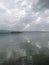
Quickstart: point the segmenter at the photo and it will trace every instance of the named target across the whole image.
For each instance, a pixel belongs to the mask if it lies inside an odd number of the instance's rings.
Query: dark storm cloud
[[[39,0],[35,7],[37,10],[44,10],[49,9],[49,0]]]

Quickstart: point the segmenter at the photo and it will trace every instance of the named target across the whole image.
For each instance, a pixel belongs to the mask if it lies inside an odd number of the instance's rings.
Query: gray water
[[[27,42],[32,44],[33,45],[34,44],[41,47],[45,47],[49,48],[49,33],[37,33],[29,32],[31,33],[26,33],[14,34],[0,34],[0,50],[5,48],[8,47],[6,48],[10,47],[14,47],[19,48],[20,47],[20,43]]]
[[[0,34],[0,56],[5,54],[4,53],[7,53],[7,58],[10,57],[10,54],[13,53],[11,51],[15,50],[16,51],[18,52],[19,50],[21,56],[25,56],[26,54],[25,51],[27,50],[28,52],[29,50],[33,50],[36,51],[36,53],[40,53],[37,51],[38,49],[43,49],[43,48],[49,49],[49,33],[36,33],[36,32],[34,33],[33,32],[24,32],[24,33],[19,33],[19,34]],[[3,53],[1,54],[1,53]],[[35,52],[34,53],[35,53]],[[2,57],[1,58],[2,58]]]

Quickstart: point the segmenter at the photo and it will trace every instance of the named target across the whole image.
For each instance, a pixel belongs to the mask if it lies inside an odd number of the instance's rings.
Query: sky
[[[0,30],[9,30],[22,31],[49,31],[49,0],[0,0]]]

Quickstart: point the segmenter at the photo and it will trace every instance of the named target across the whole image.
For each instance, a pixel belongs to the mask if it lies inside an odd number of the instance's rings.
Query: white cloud
[[[36,21],[36,25],[37,24],[39,23],[41,18],[39,16]]]
[[[28,24],[24,27],[23,31],[24,29],[24,31],[30,27],[30,24]]]
[[[31,30],[42,30],[42,27],[44,29],[43,30],[48,30],[49,26],[48,27],[49,21],[49,9],[45,9],[44,11],[42,10],[43,11],[37,10],[39,8],[36,6],[39,6],[35,4],[37,4],[39,0],[0,0],[0,29],[4,29],[17,30],[27,30],[25,31],[29,30],[33,31]],[[45,26],[43,27],[41,26]],[[47,1],[48,1],[49,0],[47,0]]]

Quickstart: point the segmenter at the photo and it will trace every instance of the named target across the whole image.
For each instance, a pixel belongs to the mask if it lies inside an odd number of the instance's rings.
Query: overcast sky
[[[44,30],[49,31],[49,0],[0,0],[0,29],[5,30],[10,30],[23,31],[40,31],[38,30],[42,31],[46,31]]]

